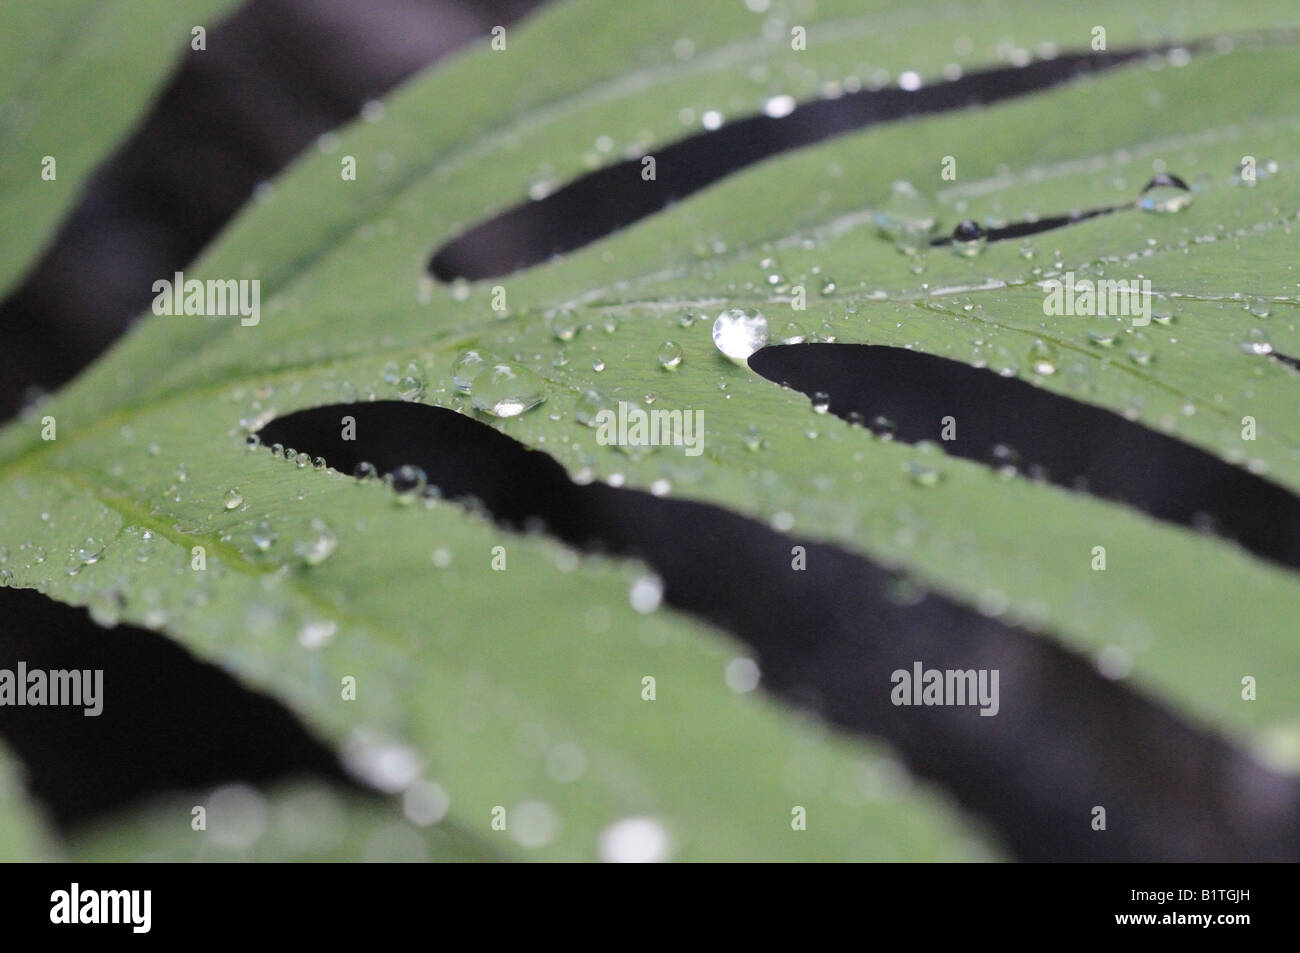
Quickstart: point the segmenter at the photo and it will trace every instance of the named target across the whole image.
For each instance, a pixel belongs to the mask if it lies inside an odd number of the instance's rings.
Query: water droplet
[[[305,623],[298,631],[297,636],[298,643],[306,648],[315,649],[320,648],[327,644],[337,632],[337,623],[332,620],[316,620]]]
[[[88,611],[92,619],[99,625],[106,628],[113,628],[119,623],[125,603],[122,593],[115,589],[107,589],[99,591],[92,595],[87,604]]]
[[[596,427],[598,423],[597,418],[601,410],[612,409],[612,402],[598,391],[590,389],[583,392],[576,401],[574,417],[577,422],[589,427]]]
[[[819,293],[823,296],[831,296],[837,291],[837,285],[835,281],[828,277],[824,277],[819,288]]]
[[[1175,213],[1187,207],[1192,202],[1192,194],[1186,183],[1179,177],[1162,172],[1157,174],[1143,187],[1138,205],[1144,211],[1159,213]]]
[[[1028,359],[1034,373],[1044,376],[1052,375],[1056,372],[1058,356],[1055,348],[1040,339],[1035,339],[1028,352]]]
[[[742,442],[748,451],[755,452],[762,448],[763,442],[761,432],[758,427],[751,425],[746,428],[742,434]]]
[[[766,344],[768,336],[768,326],[766,318],[760,312],[737,309],[729,309],[720,313],[713,324],[712,339],[718,351],[733,362],[743,363],[754,353]]]
[[[919,486],[930,487],[939,484],[943,476],[942,462],[945,455],[933,441],[921,441],[915,445],[912,459],[906,463],[904,468],[913,483]]]
[[[309,534],[306,538],[296,541],[294,545],[294,553],[309,565],[318,565],[328,559],[338,548],[338,538],[324,521],[317,518],[311,521]]]
[[[509,831],[514,840],[524,847],[533,848],[540,848],[552,842],[558,834],[560,826],[559,817],[549,805],[540,801],[525,801],[511,811]]]
[[[811,400],[812,408],[816,414],[825,414],[828,412],[830,404],[830,398],[829,394],[822,392],[817,392],[812,395]]]
[[[550,328],[553,335],[561,341],[572,341],[576,336],[579,330],[579,322],[574,312],[568,309],[564,309],[555,313],[550,320]]]
[[[1270,305],[1267,299],[1261,297],[1253,296],[1246,299],[1246,308],[1253,316],[1261,318],[1267,318],[1271,315]]]
[[[887,441],[892,440],[896,433],[897,429],[897,425],[895,421],[884,416],[874,416],[867,426],[875,436]]]
[[[539,405],[546,400],[542,382],[536,373],[522,365],[499,363],[482,370],[473,380],[471,402],[476,409],[500,418],[507,418],[517,416]]]
[[[245,445],[250,451],[258,449],[261,445],[260,437],[256,434],[251,433],[245,436]]]
[[[466,350],[455,359],[452,369],[452,383],[455,388],[464,393],[470,393],[475,377],[488,365],[486,360],[477,350]]]
[[[271,445],[271,451],[274,457],[278,457],[282,456],[285,448],[283,444],[278,442]]]
[[[312,465],[315,470],[323,470],[327,468],[327,463],[324,457],[318,455],[312,459]]]
[[[414,402],[421,400],[425,396],[426,384],[423,368],[415,362],[411,362],[403,375],[398,378],[395,385],[400,399],[405,401]]]
[[[955,228],[952,234],[952,247],[960,255],[967,257],[974,257],[979,255],[987,245],[987,233],[980,225],[970,220],[963,220]]]
[[[1272,354],[1273,346],[1267,334],[1261,329],[1256,328],[1249,331],[1241,345],[1243,350],[1248,353],[1262,356]]]
[[[354,467],[352,475],[360,481],[365,481],[373,479],[377,474],[377,469],[374,464],[368,461],[361,461]]]
[[[392,474],[392,486],[400,502],[409,502],[424,491],[427,484],[427,476],[423,468],[410,464],[404,464],[397,467]]]
[[[890,193],[876,213],[875,220],[879,229],[901,251],[908,254],[914,254],[928,247],[937,219],[935,204],[930,198],[921,194],[911,183],[904,181],[895,181]]]
[[[1116,331],[1111,329],[1100,330],[1098,329],[1090,329],[1087,333],[1087,337],[1090,343],[1105,347],[1112,347],[1116,339]]]
[[[728,661],[724,671],[724,680],[729,689],[737,693],[748,693],[757,688],[761,678],[761,672],[757,663],[752,658],[738,657]]]
[[[294,455],[293,460],[296,467],[301,468],[306,468],[311,462],[310,455],[305,452],[299,452]]]
[[[226,510],[232,510],[238,508],[244,501],[241,493],[236,489],[232,488],[227,491],[224,498],[223,505]]]
[[[683,354],[681,346],[670,340],[664,342],[658,350],[657,357],[659,363],[664,369],[674,370],[681,365]]]
[[[611,863],[655,863],[664,861],[669,857],[670,843],[668,832],[660,821],[651,817],[628,817],[618,821],[603,830],[599,837],[599,855],[603,861]]]
[[[638,613],[647,614],[656,610],[661,603],[664,591],[663,581],[657,575],[646,575],[639,578],[634,582],[629,591],[629,600],[632,608]]]
[[[251,539],[254,546],[258,551],[264,552],[270,549],[278,538],[270,523],[266,521],[260,521],[252,528]]]
[[[74,556],[78,563],[84,566],[95,564],[102,558],[105,548],[104,541],[89,536],[82,545],[76,548]],[[37,561],[44,561],[44,551],[38,547],[41,557]]]

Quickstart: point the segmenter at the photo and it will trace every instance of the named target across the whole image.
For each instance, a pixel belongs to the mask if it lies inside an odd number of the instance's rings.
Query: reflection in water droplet
[[[718,351],[733,362],[743,363],[767,343],[768,327],[766,318],[760,312],[737,309],[729,309],[720,313],[713,324],[712,339]]]

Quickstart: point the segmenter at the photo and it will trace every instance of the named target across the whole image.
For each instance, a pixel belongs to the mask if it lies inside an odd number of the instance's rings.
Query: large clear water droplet
[[[500,418],[507,418],[517,416],[541,404],[546,398],[542,381],[538,375],[530,369],[521,365],[505,363],[498,363],[483,370],[473,379],[471,402],[475,408]]]
[[[719,314],[713,325],[712,336],[715,346],[721,354],[736,363],[744,363],[754,353],[766,344],[768,336],[768,322],[760,312],[737,309],[729,309]]]

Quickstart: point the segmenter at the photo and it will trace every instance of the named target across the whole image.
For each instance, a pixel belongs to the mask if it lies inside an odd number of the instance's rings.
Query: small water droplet
[[[361,461],[354,467],[352,475],[359,480],[364,482],[375,478],[377,474],[377,469],[374,464],[368,461]]]
[[[830,404],[830,395],[824,392],[817,392],[812,395],[811,400],[812,408],[816,414],[825,414],[828,412]]]
[[[576,336],[579,330],[579,322],[574,312],[568,309],[563,309],[553,314],[550,320],[550,328],[553,335],[558,339],[565,342],[572,341]]]
[[[976,257],[985,249],[988,240],[986,231],[973,220],[963,220],[953,230],[951,243],[954,250],[958,254],[965,257]]]
[[[254,546],[258,551],[265,552],[273,545],[278,538],[270,523],[266,521],[260,521],[252,527],[251,539]]]
[[[294,455],[293,460],[296,467],[301,468],[306,468],[311,462],[310,455],[305,452],[299,452]]]
[[[539,405],[546,399],[542,382],[535,372],[521,365],[505,363],[498,363],[483,370],[473,379],[471,402],[476,409],[500,418],[507,418],[517,416]]]
[[[668,370],[675,370],[681,365],[683,354],[681,346],[670,340],[664,342],[660,347],[657,353],[657,359],[661,367]]]
[[[242,494],[236,489],[232,488],[226,491],[223,503],[225,510],[231,510],[238,508],[244,501]]]
[[[1043,376],[1047,376],[1056,373],[1058,357],[1055,348],[1040,339],[1036,339],[1031,346],[1028,353],[1028,358],[1033,372]]]
[[[823,296],[831,296],[837,291],[837,285],[835,281],[828,277],[824,277],[819,288],[819,293]]]
[[[401,502],[408,503],[415,497],[422,493],[427,485],[427,476],[423,468],[410,464],[404,464],[397,467],[392,474],[392,487]]]
[[[257,434],[251,433],[245,436],[245,445],[250,451],[260,448],[261,444],[260,438]]]
[[[1263,297],[1251,296],[1246,299],[1246,308],[1253,316],[1261,318],[1267,318],[1271,315],[1271,310],[1269,301]]]
[[[757,426],[750,425],[742,432],[742,441],[747,450],[752,452],[756,452],[762,448],[763,441],[761,432]]]
[[[470,349],[463,352],[455,359],[452,369],[452,383],[455,388],[464,393],[470,393],[475,377],[488,365],[486,360],[478,351]]]
[[[1187,207],[1192,202],[1192,194],[1186,183],[1177,176],[1162,172],[1155,175],[1143,188],[1138,204],[1143,211],[1158,213],[1175,213]]]
[[[743,363],[754,353],[766,344],[768,336],[768,326],[766,318],[760,312],[737,309],[729,309],[720,313],[713,324],[712,339],[718,351],[733,362]]]
[[[662,600],[664,588],[662,579],[655,575],[646,575],[639,578],[634,582],[629,591],[629,601],[633,609],[640,614],[647,614],[657,610]]]

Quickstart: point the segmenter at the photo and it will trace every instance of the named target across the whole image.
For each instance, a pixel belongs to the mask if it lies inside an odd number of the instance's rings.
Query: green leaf
[[[1298,205],[1294,47],[1249,43],[1158,70],[1142,62],[996,106],[891,123],[773,159],[568,257],[502,279],[446,289],[424,274],[430,254],[462,230],[525,199],[537,182],[563,183],[598,165],[696,133],[703,111],[752,116],[772,94],[814,98],[825,85],[914,69],[931,82],[953,61],[967,71],[999,63],[999,42],[1086,51],[1094,24],[1105,24],[1111,47],[1296,25],[1292,9],[1189,14],[1181,4],[1096,3],[1080,13],[1006,1],[954,19],[945,3],[908,3],[863,14],[858,3],[821,3],[814,14],[751,13],[742,5],[616,4],[592,0],[553,7],[510,34],[504,53],[481,48],[413,82],[389,101],[383,118],[344,130],[337,151],[306,155],[185,274],[261,280],[262,320],[150,316],[95,368],[0,438],[0,530],[14,584],[157,628],[283,702],[363,765],[386,743],[406,746],[452,797],[448,822],[512,856],[595,857],[601,831],[630,814],[660,818],[680,859],[987,857],[988,841],[931,790],[907,780],[887,752],[762,698],[731,693],[721,675],[737,646],[688,617],[664,610],[641,616],[627,602],[639,566],[570,554],[544,537],[515,537],[452,505],[399,508],[388,490],[244,451],[243,435],[272,417],[315,405],[398,395],[394,381],[414,362],[428,403],[474,414],[451,383],[451,362],[466,346],[532,366],[545,380],[547,403],[513,420],[480,418],[577,472],[642,488],[667,479],[673,496],[709,501],[766,521],[787,513],[799,531],[896,566],[971,605],[1005,605],[1006,617],[1089,653],[1117,644],[1134,653],[1133,681],[1187,716],[1277,755],[1296,739],[1300,688],[1270,681],[1256,703],[1240,702],[1240,677],[1288,671],[1300,661],[1288,611],[1300,596],[1296,577],[1230,546],[1111,504],[949,459],[937,486],[920,488],[904,472],[914,452],[812,412],[807,399],[720,360],[709,335],[713,317],[726,306],[759,307],[779,334],[787,320],[820,339],[907,346],[1032,377],[1028,349],[1039,338],[1058,348],[1061,367],[1034,383],[1128,415],[1217,453],[1239,453],[1241,416],[1261,422],[1251,464],[1292,489],[1300,485],[1294,372],[1241,350],[1242,337],[1262,322],[1278,351],[1298,353],[1293,233]],[[1044,215],[1132,200],[1157,162],[1206,188],[1178,215],[1116,214],[1020,242],[997,243],[974,260],[933,249],[921,273],[874,232],[870,210],[895,178],[935,188],[945,219]],[[1175,323],[1144,329],[1152,363],[1088,344],[1086,319],[1045,318],[1038,279],[1101,266],[1107,277],[1148,277],[1169,300]],[[586,391],[705,412],[705,455],[624,455],[573,420],[576,399]],[[1276,160],[1282,172],[1246,189],[1228,182],[1243,154]],[[490,811],[537,801],[529,831],[489,832]],[[339,544],[327,561],[308,567],[294,549],[319,534],[322,520]],[[568,307],[582,327],[571,343],[554,339],[547,316]],[[556,780],[559,745],[582,750],[582,778]],[[796,312],[766,277],[810,286],[807,311]],[[94,566],[65,565],[87,536],[106,547]],[[668,338],[683,346],[681,369],[664,372],[655,355]],[[298,633],[318,623],[336,630],[323,649],[303,648]],[[793,804],[818,820],[796,836],[788,825]],[[1114,569],[1089,572],[1088,553],[1102,543]],[[1245,310],[1244,295],[1270,298],[1269,319]],[[939,181],[942,156],[958,157],[958,182]],[[357,701],[339,701],[340,678],[358,678]],[[57,418],[58,440],[41,441],[39,417]],[[791,50],[791,26],[807,26],[808,50]],[[658,679],[658,701],[640,700],[642,676]],[[508,548],[507,572],[488,569],[496,545]],[[358,181],[340,179],[344,155],[357,157]],[[489,304],[496,284],[509,296],[504,318]],[[208,569],[191,571],[191,547],[202,545]],[[766,445],[754,453],[742,435],[754,425]],[[838,288],[826,297],[813,290],[828,275]]]
[[[0,862],[36,862],[56,859],[60,851],[42,811],[31,800],[23,789],[20,779],[23,769],[12,760],[6,748],[0,747]]]
[[[61,218],[72,206],[84,181],[126,134],[190,40],[193,26],[210,27],[235,4],[235,0],[44,0],[36,10],[31,4],[9,3],[0,8],[0,59],[6,66],[0,77],[0,219],[15,226],[0,231],[0,293],[7,293],[29,259],[48,241]],[[54,179],[44,175],[46,156],[54,157]]]
[[[501,859],[485,836],[473,837],[446,823],[428,827],[431,814],[441,804],[439,791],[414,802],[411,814],[427,830],[424,837],[412,835],[419,829],[398,805],[376,804],[374,799],[314,782],[280,784],[261,792],[239,784],[200,792],[191,797],[170,795],[78,832],[73,844],[72,859],[100,863],[179,861],[212,862],[442,861],[489,861]]]

